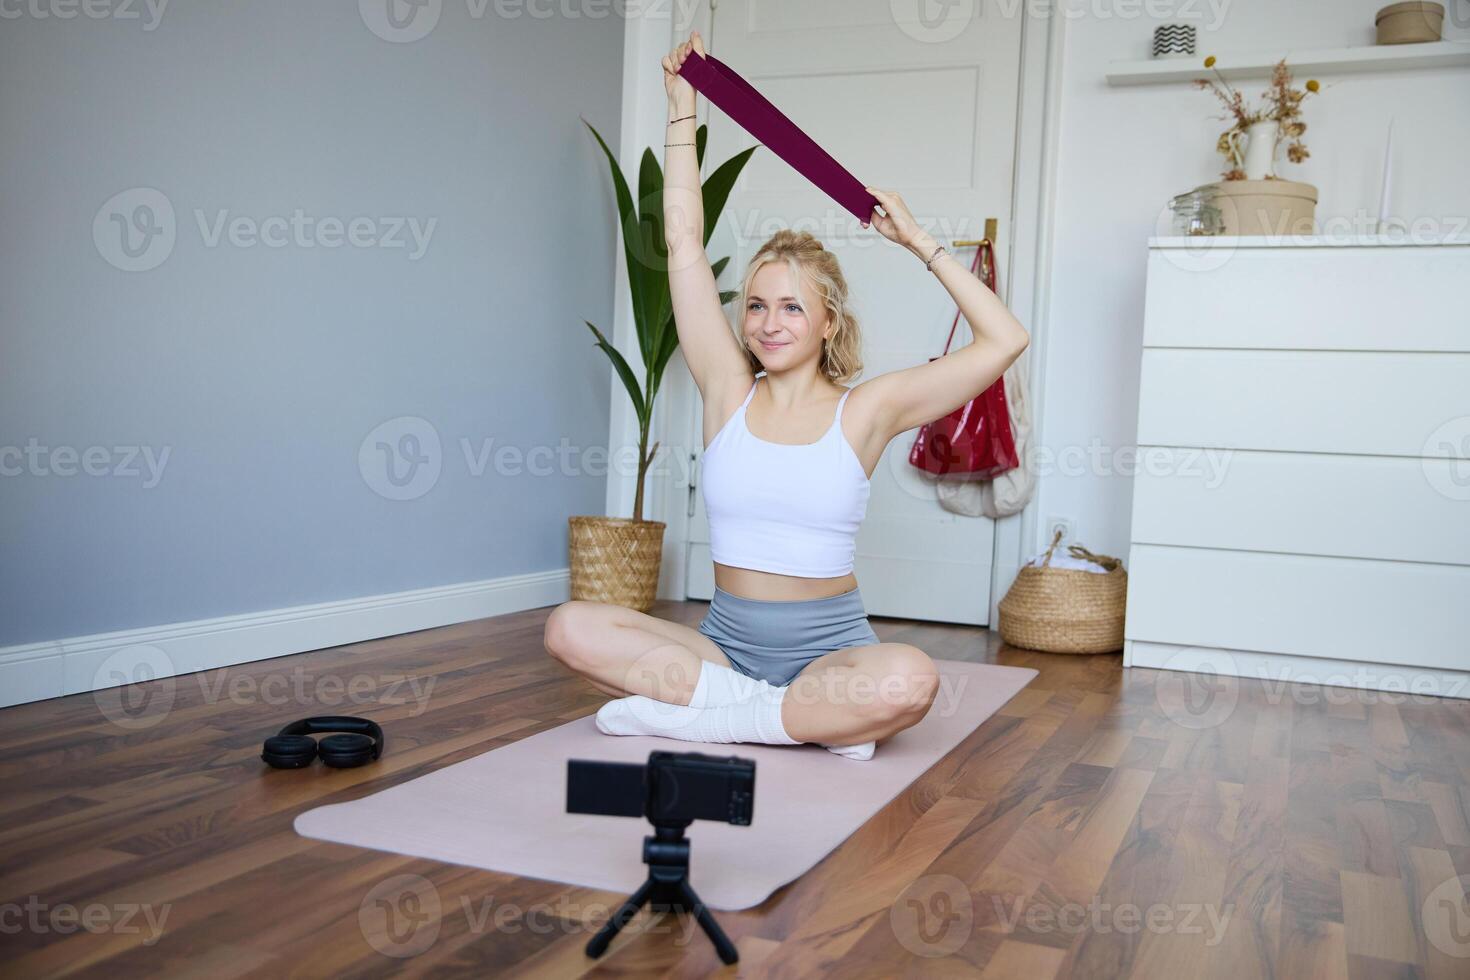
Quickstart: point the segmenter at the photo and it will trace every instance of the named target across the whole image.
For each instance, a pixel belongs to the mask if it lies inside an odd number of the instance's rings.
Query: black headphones
[[[286,726],[276,735],[265,739],[261,758],[272,767],[286,769],[307,767],[318,754],[325,765],[336,768],[349,768],[363,765],[380,757],[384,746],[384,737],[381,727],[371,720],[347,716],[318,716],[294,722]],[[328,734],[319,741],[309,736],[326,733],[347,733],[343,734]]]

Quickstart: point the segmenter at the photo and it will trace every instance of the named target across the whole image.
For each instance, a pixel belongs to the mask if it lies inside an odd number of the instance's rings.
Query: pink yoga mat
[[[710,745],[656,737],[602,735],[590,715],[352,802],[318,807],[298,815],[293,826],[302,836],[614,892],[632,893],[646,878],[641,842],[652,826],[644,819],[566,814],[566,771],[569,758],[642,763],[653,749],[742,756],[757,761],[754,821],[745,828],[700,821],[691,826],[691,883],[711,909],[736,910],[757,906],[778,888],[805,873],[1028,684],[1038,672],[1028,668],[937,661],[942,682],[934,706],[922,722],[880,746],[872,760],[861,762],[841,758],[818,746]]]

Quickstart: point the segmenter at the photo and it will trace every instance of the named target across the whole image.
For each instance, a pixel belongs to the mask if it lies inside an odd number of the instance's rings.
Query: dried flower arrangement
[[[1286,158],[1296,164],[1308,158],[1309,153],[1301,138],[1307,128],[1300,111],[1301,104],[1309,93],[1314,94],[1320,92],[1320,84],[1316,79],[1306,81],[1304,89],[1292,88],[1292,75],[1283,58],[1274,66],[1269,86],[1264,93],[1260,107],[1249,106],[1239,91],[1232,88],[1217,69],[1214,73],[1218,82],[1204,77],[1193,81],[1198,88],[1211,90],[1226,108],[1228,114],[1219,118],[1234,120],[1232,126],[1220,135],[1216,148],[1231,165],[1221,176],[1226,180],[1245,180],[1245,174],[1241,167],[1242,145],[1248,127],[1257,122],[1273,120],[1278,123],[1278,144],[1281,138],[1289,139]],[[1214,69],[1216,62],[1214,55],[1203,60],[1205,68]]]

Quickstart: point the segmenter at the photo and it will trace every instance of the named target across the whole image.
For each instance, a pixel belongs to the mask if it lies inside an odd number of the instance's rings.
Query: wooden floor
[[[1470,976],[1470,910],[1464,903],[1470,863],[1470,704],[1121,668],[1119,656],[1053,657],[1004,648],[985,630],[873,619],[880,638],[913,643],[935,656],[1037,667],[1040,677],[826,859],[754,911],[718,915],[743,954],[730,976],[888,976],[1250,978]],[[665,918],[640,917],[600,962],[584,958],[587,924],[619,896],[302,839],[291,830],[294,814],[315,805],[357,798],[589,713],[604,699],[543,655],[546,609],[0,711],[0,974],[25,978],[51,975],[366,976],[383,974],[703,976],[721,967],[706,940]],[[268,771],[258,759],[260,740],[288,721],[311,713],[358,713],[380,720],[393,740],[382,763],[360,770]],[[660,602],[653,614],[696,625],[706,605]]]

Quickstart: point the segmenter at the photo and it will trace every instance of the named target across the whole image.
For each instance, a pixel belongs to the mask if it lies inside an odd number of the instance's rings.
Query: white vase
[[[1264,179],[1273,175],[1275,155],[1279,132],[1279,123],[1274,120],[1264,120],[1250,124],[1245,131],[1248,139],[1243,165],[1246,180],[1257,180]]]

